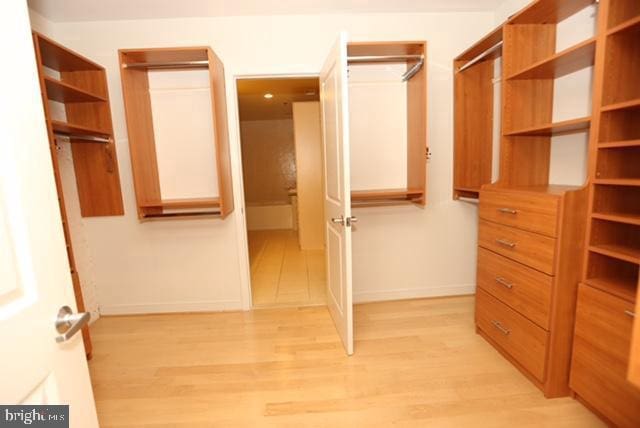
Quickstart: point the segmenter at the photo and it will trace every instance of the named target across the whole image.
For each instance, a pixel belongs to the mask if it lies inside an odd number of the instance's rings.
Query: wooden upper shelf
[[[108,138],[110,137],[110,133],[105,131],[94,128],[84,126],[55,120],[51,120],[51,124],[54,132],[60,132],[60,133],[76,135],[93,136]]]
[[[164,63],[181,62],[204,61],[208,61],[210,48],[205,46],[200,47],[159,48],[141,49],[124,49],[120,50],[123,64],[148,63]]]
[[[624,110],[635,110],[640,109],[640,99],[635,99],[633,100],[616,103],[606,105],[601,108],[601,111],[605,112],[609,111]]]
[[[596,2],[596,0],[538,0],[509,19],[506,24],[554,24],[560,22],[588,6]]]
[[[140,204],[141,207],[146,208],[178,209],[189,209],[212,208],[216,208],[220,207],[220,199],[216,197],[214,198],[200,198],[178,199],[170,199]]]
[[[44,83],[45,81],[47,95],[50,100],[66,103],[85,102],[102,102],[106,101],[106,98],[97,95],[64,82],[48,76],[44,76]]]
[[[41,61],[44,66],[58,71],[65,72],[71,71],[104,70],[103,67],[88,59],[70,50],[50,39],[38,33],[33,33],[37,38],[41,57]]]
[[[497,44],[503,40],[503,26],[501,25],[455,58],[455,61],[469,61],[486,51]]]
[[[640,16],[633,18],[626,21],[608,30],[607,35],[615,34],[630,31],[640,31]]]
[[[369,190],[351,191],[351,201],[368,201],[397,200],[408,200],[418,198],[423,195],[424,191],[420,189],[379,189],[375,190]]]
[[[425,42],[417,41],[395,41],[393,42],[349,42],[347,46],[347,52],[348,56],[382,56],[405,55],[423,55],[425,52]]]
[[[506,78],[509,79],[518,80],[533,79],[554,79],[577,71],[590,66],[594,64],[596,40],[594,37],[579,44],[557,53],[546,59],[538,62]]]
[[[588,130],[590,126],[590,117],[585,117],[583,118],[575,119],[541,125],[505,133],[505,136],[550,136],[563,135]]]

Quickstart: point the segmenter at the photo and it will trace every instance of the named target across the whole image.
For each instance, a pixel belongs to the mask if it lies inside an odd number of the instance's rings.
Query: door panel
[[[327,277],[328,307],[346,351],[350,356],[353,352],[353,313],[352,298],[351,229],[349,220],[351,215],[349,158],[349,135],[347,71],[347,35],[342,33],[325,62],[320,77],[320,91],[323,137],[325,192],[325,218],[327,265],[328,272]]]
[[[0,99],[0,132],[3,137],[0,146],[0,285],[0,341],[4,344],[0,369],[0,404],[69,404],[72,426],[94,427],[98,425],[81,334],[76,334],[68,342],[56,343],[57,332],[54,323],[60,307],[67,305],[75,307],[70,270],[65,251],[65,245],[44,118],[26,2],[3,2],[0,17],[0,46],[7,58],[11,58],[11,67],[0,67],[0,79],[3,95]]]

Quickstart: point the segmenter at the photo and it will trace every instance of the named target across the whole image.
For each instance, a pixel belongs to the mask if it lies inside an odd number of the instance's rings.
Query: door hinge
[[[425,149],[425,155],[427,160],[430,160],[431,158],[432,153],[431,152],[429,147],[427,146]]]

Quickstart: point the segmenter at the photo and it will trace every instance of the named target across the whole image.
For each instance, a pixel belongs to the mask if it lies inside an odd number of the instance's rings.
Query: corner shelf
[[[640,109],[640,98],[622,102],[613,103],[606,105],[601,108],[601,112],[605,112],[620,111],[625,110]]]
[[[104,68],[92,61],[76,53],[69,50],[63,46],[48,38],[38,33],[37,35],[38,43],[38,47],[41,59],[41,64],[45,67],[64,72],[68,71],[72,72],[77,71],[102,71]]]
[[[45,75],[43,79],[44,80],[48,99],[54,101],[65,103],[88,102],[106,102],[107,99],[98,95],[89,92],[67,83]]]
[[[634,140],[624,140],[598,143],[597,147],[600,149],[608,149],[619,148],[632,147],[636,147],[640,146],[640,139],[636,139]]]
[[[621,245],[611,244],[599,244],[589,246],[589,251],[593,252],[613,258],[640,265],[640,249],[637,249]]]
[[[149,203],[141,203],[140,206],[144,208],[178,209],[188,209],[211,208],[220,208],[220,198],[216,197],[211,198],[199,198],[177,199],[170,199]]]
[[[605,213],[595,212],[590,216],[595,219],[602,220],[619,223],[634,225],[640,226],[640,216],[628,214],[611,212],[612,213]]]
[[[593,182],[595,184],[607,185],[628,186],[640,186],[640,179],[594,179]]]
[[[593,65],[594,64],[595,52],[596,38],[594,37],[551,56],[507,77],[507,80],[555,79]]]
[[[544,136],[548,137],[586,131],[590,128],[591,117],[585,117],[583,118],[573,119],[569,120],[546,124],[509,132],[503,134],[506,136]]]

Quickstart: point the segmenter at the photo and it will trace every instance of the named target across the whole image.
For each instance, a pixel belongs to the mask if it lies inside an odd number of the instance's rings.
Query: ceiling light
[[[269,93],[265,93],[264,96],[265,99],[271,99],[273,98],[273,94]]]

